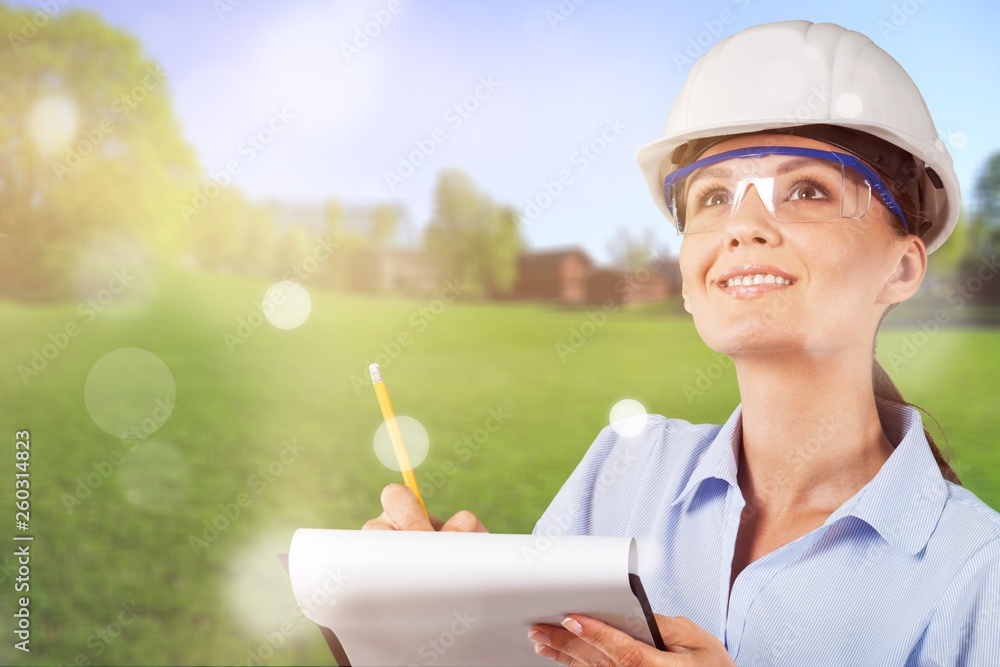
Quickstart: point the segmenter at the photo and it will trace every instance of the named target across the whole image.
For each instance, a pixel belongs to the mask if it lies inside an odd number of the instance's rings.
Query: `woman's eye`
[[[795,200],[812,200],[825,199],[824,193],[815,186],[807,184],[803,184],[793,189],[790,199]]]
[[[708,207],[722,205],[730,204],[730,197],[728,193],[721,191],[717,191],[709,194],[702,198],[703,206]]]

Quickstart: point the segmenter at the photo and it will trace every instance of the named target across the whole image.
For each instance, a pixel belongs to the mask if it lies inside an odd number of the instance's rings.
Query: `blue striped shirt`
[[[632,536],[637,541],[639,573],[655,614],[687,617],[722,641],[738,667],[823,665],[904,667],[1000,667],[1000,515],[967,489],[944,480],[927,443],[919,414],[912,407],[878,401],[883,429],[895,449],[875,477],[830,515],[822,526],[747,565],[728,591],[736,538],[745,501],[737,482],[737,462],[742,430],[740,406],[724,425],[699,425],[651,414],[641,434],[623,437],[610,427],[604,428],[532,531],[538,535],[581,534]]]

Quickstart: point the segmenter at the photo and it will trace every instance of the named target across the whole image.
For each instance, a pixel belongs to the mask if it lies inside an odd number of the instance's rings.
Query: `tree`
[[[187,227],[178,209],[196,193],[201,177],[192,152],[181,136],[170,106],[166,76],[153,61],[143,57],[141,45],[130,35],[103,22],[95,13],[69,10],[50,17],[43,26],[34,26],[35,8],[15,9],[0,5],[0,31],[9,43],[0,52],[0,90],[5,98],[0,108],[0,235],[0,295],[39,301],[71,295],[71,278],[79,250],[95,238],[123,238],[163,257],[177,256],[188,240]]]
[[[398,212],[396,208],[388,205],[379,205],[373,210],[370,222],[369,234],[372,244],[376,247],[381,247],[388,240],[396,235],[398,228]]]
[[[280,240],[276,257],[278,274],[283,275],[294,267],[300,265],[303,259],[308,256],[312,248],[312,240],[306,229],[301,225],[296,224],[291,226]]]
[[[281,267],[275,267],[275,255],[274,251],[277,235],[277,230],[271,213],[265,207],[258,205],[251,205],[243,221],[244,235],[244,241],[241,256],[242,272],[254,275],[268,275],[272,270],[276,270]]]
[[[608,243],[608,249],[612,265],[626,271],[634,271],[648,264],[656,251],[656,243],[655,232],[650,228],[644,229],[641,237],[633,238],[631,232],[623,226]]]
[[[338,239],[342,234],[343,211],[341,205],[336,200],[330,199],[326,204],[324,214],[326,228],[326,232],[331,239]]]
[[[984,305],[993,305],[1000,304],[1000,278],[990,269],[989,279],[984,279],[982,271],[985,266],[992,266],[1000,249],[1000,150],[989,158],[981,175],[977,181],[974,191],[976,210],[966,230],[965,253],[958,271],[959,284],[971,287],[978,286],[973,292],[973,300]],[[952,242],[950,238],[942,248],[946,248]]]
[[[978,212],[983,217],[993,230],[1000,228],[1000,151],[996,151],[988,160],[983,172],[976,183],[975,194]]]
[[[928,274],[934,275],[947,282],[951,282],[955,277],[970,250],[974,233],[973,228],[976,223],[975,218],[971,219],[963,208],[959,213],[959,218],[953,231],[947,240],[930,258],[928,264]]]
[[[468,176],[459,170],[447,170],[440,173],[435,193],[435,213],[425,233],[426,250],[439,269],[447,277],[464,283],[467,293],[491,298],[510,292],[516,278],[517,260],[524,246],[520,231],[518,214],[513,208],[498,205],[477,190]]]

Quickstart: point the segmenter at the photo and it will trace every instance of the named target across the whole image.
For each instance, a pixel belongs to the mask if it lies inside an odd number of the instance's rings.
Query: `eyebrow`
[[[784,175],[807,164],[818,164],[835,172],[841,172],[842,165],[837,162],[808,157],[797,157],[780,163],[773,173],[777,175]],[[732,171],[717,164],[697,170],[687,182],[688,187],[704,178],[732,178]],[[749,159],[747,158],[735,158],[739,159]]]

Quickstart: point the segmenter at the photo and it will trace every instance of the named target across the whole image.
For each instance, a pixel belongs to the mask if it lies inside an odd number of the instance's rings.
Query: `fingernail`
[[[549,646],[540,643],[535,645],[535,649],[536,653],[544,657],[554,659],[558,658],[558,653],[553,649]]]
[[[529,639],[538,644],[546,645],[551,643],[550,637],[546,634],[540,631],[536,630],[530,630],[528,634]]]
[[[577,635],[579,635],[582,633],[583,629],[580,623],[574,619],[570,617],[565,617],[562,622],[563,627]]]

